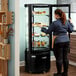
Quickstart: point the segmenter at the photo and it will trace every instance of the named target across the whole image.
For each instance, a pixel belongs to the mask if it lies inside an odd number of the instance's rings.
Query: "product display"
[[[32,14],[46,14],[46,11],[32,11]]]
[[[29,25],[26,27],[30,28],[27,30],[29,31],[28,34],[28,40],[27,38],[28,41],[27,42],[28,46],[25,52],[25,66],[26,64],[25,69],[26,72],[35,73],[41,73],[48,72],[50,69],[50,43],[49,42],[51,38],[50,38],[49,34],[45,34],[44,32],[41,32],[41,27],[43,27],[47,28],[49,25],[50,24],[49,7],[46,6],[46,7],[41,6],[36,8],[37,7],[33,7],[33,9],[30,9],[32,6],[27,6],[30,7],[30,8],[28,8],[29,12],[28,13],[27,11],[29,19],[28,22]]]
[[[35,38],[36,37],[39,37],[41,35],[38,33],[34,33]]]
[[[45,46],[46,42],[45,41],[41,41],[41,45],[44,46]]]
[[[37,41],[38,48],[39,47],[40,47],[41,42],[39,41]]]
[[[37,23],[32,23],[32,26],[41,27],[41,26],[45,27],[49,27],[45,24],[43,23],[41,23],[35,22]]]
[[[40,40],[36,41],[33,41],[32,43],[33,47],[46,47],[47,42],[43,41],[38,41]]]
[[[42,32],[41,31],[41,27],[46,27],[44,28],[48,27],[49,22],[45,23],[45,21],[46,17],[48,21],[49,19],[49,17],[44,16],[46,15],[42,16],[43,13],[48,15],[49,15],[49,13],[47,14],[47,10],[50,10],[47,8],[42,8],[44,9],[40,8],[34,8],[34,11],[32,11],[33,16],[31,17],[35,20],[32,21],[32,37],[32,43],[35,43],[37,45],[32,47],[34,48],[39,47],[44,47],[48,48],[49,42],[49,40],[48,35]],[[39,16],[36,16],[36,14],[39,14]],[[35,42],[33,42],[33,41],[37,41]],[[41,12],[41,11],[42,11],[43,12]],[[40,15],[41,14],[41,17]],[[43,39],[43,37],[44,37],[44,38]],[[42,40],[41,41],[41,39],[42,39]],[[46,44],[45,45],[45,43],[46,43]]]

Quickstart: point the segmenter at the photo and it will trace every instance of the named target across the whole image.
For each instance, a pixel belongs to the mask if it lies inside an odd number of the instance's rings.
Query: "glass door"
[[[36,50],[40,51],[39,50],[47,49],[48,48],[49,49],[50,48],[49,39],[49,34],[44,34],[46,33],[41,32],[41,26],[46,27],[44,28],[48,28],[48,27],[50,23],[49,21],[50,17],[49,19],[50,16],[49,11],[49,7],[39,6],[40,7],[36,6],[38,7],[34,6],[33,5],[32,16],[32,50],[36,51],[34,50]],[[45,50],[45,51],[46,51],[47,50]]]
[[[53,11],[49,13],[51,13],[51,18],[52,16],[51,21],[51,22],[55,21],[54,15],[54,11],[57,9],[61,9],[66,15],[66,19],[69,20],[70,16],[70,5],[68,4],[62,4],[60,5],[51,5],[50,10]],[[70,37],[70,33],[67,32],[69,37]],[[52,40],[53,38],[53,31],[52,33]]]

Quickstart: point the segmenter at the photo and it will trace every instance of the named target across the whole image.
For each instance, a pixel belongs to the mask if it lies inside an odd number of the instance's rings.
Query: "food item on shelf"
[[[35,40],[32,42],[32,46],[35,47],[36,47],[36,41]]]
[[[36,23],[38,27],[41,27],[42,25],[42,23]]]
[[[41,45],[44,46],[45,44],[45,42],[43,41],[41,41]]]
[[[42,14],[42,12],[38,13],[41,14]]]
[[[34,23],[32,23],[32,26],[38,26]]]
[[[45,11],[32,11],[32,14],[45,14],[47,12]]]
[[[41,35],[38,33],[34,33],[34,36],[39,37]]]
[[[47,35],[43,32],[41,32],[41,36],[43,37]]]
[[[34,36],[39,37],[40,35],[41,34],[34,32],[36,33],[32,33],[32,38]]]
[[[43,27],[47,27],[47,25],[42,25]]]
[[[36,22],[35,24],[37,25],[41,25],[41,23]]]
[[[37,41],[38,48],[39,47],[40,47],[41,42],[39,41]]]
[[[32,26],[40,26],[42,24],[37,22],[36,23],[32,23]]]
[[[43,11],[44,15],[46,12],[47,11]]]
[[[41,41],[41,45],[44,46],[45,46],[46,42],[45,41]]]
[[[36,22],[31,24],[33,25],[31,26],[36,26],[41,27],[41,26],[45,27],[49,26],[43,23]]]
[[[34,35],[35,34],[32,34],[32,38]]]
[[[47,42],[45,41],[39,41],[41,40],[35,41],[35,39],[32,43],[32,46],[35,47],[41,47],[39,46],[44,47],[45,46]]]
[[[37,11],[32,11],[32,14],[41,14],[41,12]]]
[[[35,12],[35,14],[40,14],[39,10],[38,12]]]

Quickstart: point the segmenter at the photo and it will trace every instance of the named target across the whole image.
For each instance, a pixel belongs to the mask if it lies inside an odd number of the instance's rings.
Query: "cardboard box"
[[[0,45],[0,59],[5,60],[10,60],[10,44],[6,44],[4,45]]]
[[[1,76],[2,76],[1,72],[0,75]]]
[[[8,61],[6,60],[0,60],[0,76],[8,76]]]
[[[8,0],[1,0],[1,11],[8,11]]]
[[[5,55],[6,60],[9,60],[10,58],[10,44],[6,44],[4,47]]]

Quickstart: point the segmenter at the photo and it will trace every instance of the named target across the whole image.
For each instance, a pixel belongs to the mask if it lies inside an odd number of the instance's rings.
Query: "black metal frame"
[[[32,39],[31,41],[32,33],[32,28],[31,30],[32,26],[32,10],[31,5],[29,5],[28,10],[28,17],[29,15],[28,19],[29,23],[28,22],[29,27],[28,25],[29,29],[29,49],[31,52],[32,48]]]
[[[60,5],[54,4],[25,4],[25,7],[29,7],[29,12],[28,10],[29,16],[29,21],[28,19],[29,23],[29,50],[32,51],[32,11],[33,9],[31,8],[36,7],[37,8],[42,7],[40,8],[44,7],[42,8],[49,7],[50,9],[49,14],[50,12],[50,18],[49,16],[50,23],[49,24],[53,23],[52,22],[52,14],[51,10],[52,12],[52,7],[68,7],[68,12],[69,10],[68,14],[69,13],[68,17],[71,18],[70,13],[71,11],[70,4],[58,4]],[[49,40],[50,46],[50,51],[52,49],[51,45],[52,47],[52,37],[51,39],[52,36],[50,34],[50,40],[49,38],[50,42]],[[70,34],[69,32],[69,36],[70,38]]]

